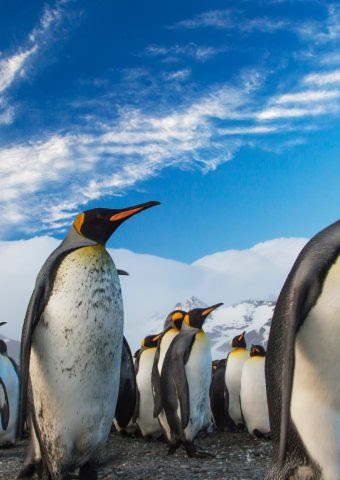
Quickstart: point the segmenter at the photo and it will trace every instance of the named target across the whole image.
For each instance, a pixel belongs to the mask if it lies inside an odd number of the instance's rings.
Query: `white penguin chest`
[[[211,356],[210,341],[206,334],[202,331],[196,334],[189,358],[185,366],[186,375],[189,387],[190,405],[190,417],[193,422],[194,417],[199,417],[199,422],[203,422],[209,397],[209,391],[211,380],[211,365],[212,361]]]
[[[263,433],[269,433],[270,429],[269,422],[269,417],[267,400],[265,378],[265,357],[254,356],[247,360],[244,364],[242,369],[240,397],[241,401],[242,411],[249,433],[252,434],[256,429]]]
[[[9,441],[14,443],[15,439],[15,435],[19,401],[19,379],[11,360],[5,355],[0,355],[0,377],[5,385],[9,407],[9,422],[6,431],[2,431],[2,426],[0,421],[0,445],[4,442]],[[2,394],[0,399],[0,403],[5,403],[5,395],[0,385],[0,390]]]
[[[291,412],[292,418],[307,449],[312,458],[321,466],[323,478],[329,480],[340,477],[340,376],[339,372],[340,356],[339,342],[340,334],[340,256],[329,271],[324,283],[321,294],[297,334],[295,346],[295,364],[291,406]]]
[[[243,348],[239,348],[229,353],[226,365],[225,381],[229,396],[229,403],[228,410],[229,414],[233,420],[237,424],[242,423],[242,417],[239,400],[241,384],[241,380],[242,368],[244,364],[249,358],[250,353],[247,349]]]
[[[33,334],[30,369],[35,411],[39,413],[40,427],[45,426],[51,439],[63,428],[76,443],[80,437],[83,444],[100,442],[108,433],[114,413],[118,394],[123,328],[123,314],[120,284],[113,261],[102,246],[80,248],[65,257],[58,269],[50,297],[40,320]]]
[[[178,335],[179,331],[179,330],[173,328],[169,330],[163,335],[160,345],[160,350],[158,364],[158,368],[159,374],[161,374],[162,368],[164,362],[165,356],[174,338]]]

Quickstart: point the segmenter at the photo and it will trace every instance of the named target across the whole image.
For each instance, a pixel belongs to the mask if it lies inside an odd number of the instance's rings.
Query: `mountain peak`
[[[186,311],[186,312],[191,310],[195,308],[204,308],[208,306],[208,305],[196,297],[195,296],[191,296],[182,302],[177,303],[174,308],[174,309],[178,309]]]

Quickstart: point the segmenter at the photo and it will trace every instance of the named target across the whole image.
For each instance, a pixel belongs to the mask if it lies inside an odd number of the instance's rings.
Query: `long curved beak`
[[[223,305],[223,303],[220,303],[216,304],[202,311],[202,316],[206,316],[205,317],[209,315],[212,311]]]
[[[0,322],[0,326],[5,325],[3,324],[7,324],[7,322]]]
[[[150,201],[145,203],[132,206],[122,209],[121,209],[116,213],[110,217],[110,221],[112,222],[121,221],[126,219],[149,208],[156,206],[160,204],[160,202],[156,201]]]

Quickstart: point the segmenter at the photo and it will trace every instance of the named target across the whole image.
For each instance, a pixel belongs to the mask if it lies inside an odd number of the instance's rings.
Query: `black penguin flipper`
[[[158,364],[160,356],[160,347],[162,339],[167,330],[161,334],[161,335],[157,343],[157,347],[154,359],[152,370],[151,378],[152,390],[154,401],[154,406],[153,417],[156,418],[160,413],[163,407],[162,405],[161,388],[161,380],[158,368]]]
[[[115,415],[118,424],[122,429],[126,428],[133,416],[135,411],[136,397],[136,379],[132,355],[128,343],[124,336],[123,340],[121,364],[119,391]]]
[[[2,379],[0,377],[0,414],[2,430],[6,431],[6,430],[8,426],[10,416],[9,403],[6,387]]]
[[[210,395],[210,402],[213,419],[216,427],[222,431],[224,430],[225,423],[226,419],[225,408],[225,361],[224,364],[217,366],[216,370],[212,373],[212,379],[209,393]]]
[[[268,342],[265,366],[269,415],[273,441],[276,449],[277,461],[281,468],[284,464],[289,441],[288,437],[294,429],[290,414],[290,406],[294,374],[295,356],[295,347],[296,335],[313,307],[316,303],[322,291],[324,281],[330,268],[340,254],[340,220],[325,229],[312,238],[302,250],[295,262],[287,278],[279,296],[274,312]]]
[[[163,407],[171,430],[179,436],[189,423],[190,415],[190,404],[189,387],[185,370],[185,365],[189,357],[194,340],[197,332],[180,332],[172,342],[166,354],[163,365],[161,375],[161,391]],[[178,404],[180,408],[181,419],[179,419],[177,413]]]
[[[139,415],[140,398],[140,394],[136,382],[136,396],[135,407],[132,419],[132,422],[135,423]],[[143,351],[144,351],[143,347],[135,352],[135,359],[134,368],[136,379],[139,369],[140,357]]]
[[[20,360],[20,389],[19,406],[18,429],[17,433],[20,440],[21,439],[26,419],[27,409],[27,397],[28,387],[29,367],[32,337],[34,330],[40,319],[52,291],[56,273],[61,263],[65,256],[73,251],[83,247],[96,245],[96,242],[79,235],[73,227],[72,227],[68,235],[56,250],[54,250],[44,263],[37,277],[35,287],[30,300],[26,313],[22,330]]]

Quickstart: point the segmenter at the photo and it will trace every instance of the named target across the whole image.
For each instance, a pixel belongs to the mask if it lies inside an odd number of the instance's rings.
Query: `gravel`
[[[99,470],[99,479],[132,480],[175,480],[192,479],[264,480],[265,472],[269,462],[271,447],[270,442],[254,438],[245,433],[214,432],[199,435],[197,443],[202,449],[217,454],[213,459],[189,459],[182,448],[178,450],[173,456],[167,456],[167,444],[160,441],[150,441],[137,437],[123,436],[117,433],[111,433],[103,454],[103,462]],[[23,461],[28,440],[24,440],[12,448],[0,450],[0,480],[15,480]]]

